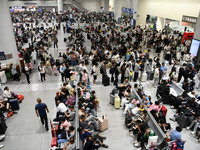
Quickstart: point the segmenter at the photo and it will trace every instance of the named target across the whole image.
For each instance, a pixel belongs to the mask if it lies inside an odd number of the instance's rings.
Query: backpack
[[[100,69],[100,73],[103,74],[103,66],[101,66]]]

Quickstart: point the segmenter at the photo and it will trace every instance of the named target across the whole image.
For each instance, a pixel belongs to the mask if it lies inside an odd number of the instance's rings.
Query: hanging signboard
[[[182,18],[182,22],[192,23],[196,24],[197,23],[197,19],[199,18],[195,17],[187,16],[183,15]]]

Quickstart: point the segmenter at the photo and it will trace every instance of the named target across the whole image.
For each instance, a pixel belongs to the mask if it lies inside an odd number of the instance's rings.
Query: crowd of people
[[[59,126],[58,144],[68,142],[64,147],[73,147],[75,139],[75,130],[74,121],[75,113],[79,114],[80,125],[79,132],[81,139],[84,144],[84,149],[90,150],[108,146],[102,143],[105,138],[98,133],[99,130],[97,122],[96,101],[95,91],[90,91],[90,85],[95,86],[101,74],[102,78],[102,82],[105,86],[105,77],[111,77],[110,82],[119,90],[119,94],[121,101],[121,106],[124,110],[123,114],[127,115],[127,111],[132,112],[133,118],[127,125],[133,133],[132,135],[138,135],[134,145],[144,147],[144,143],[148,141],[149,136],[155,136],[154,131],[147,124],[149,117],[145,108],[146,106],[160,126],[164,133],[169,133],[171,127],[162,114],[161,109],[161,103],[173,105],[177,109],[176,120],[182,111],[189,117],[186,127],[191,130],[195,125],[193,134],[196,134],[199,124],[199,97],[194,93],[195,85],[195,77],[200,76],[200,72],[196,66],[196,57],[191,57],[189,51],[191,40],[185,39],[182,44],[182,37],[178,34],[170,34],[165,32],[165,30],[160,31],[139,26],[135,28],[131,27],[130,20],[125,21],[121,24],[116,23],[111,14],[101,13],[75,13],[72,20],[66,15],[61,15],[50,13],[15,13],[11,14],[14,25],[14,32],[19,53],[25,62],[25,66],[22,70],[26,76],[28,83],[31,83],[29,75],[34,67],[37,67],[42,83],[46,82],[46,74],[51,75],[57,75],[60,73],[63,85],[57,94],[56,101],[57,108],[58,108],[55,121],[59,122]],[[69,36],[65,40],[68,47],[64,53],[59,53],[58,59],[48,52],[52,42],[54,49],[58,48],[58,43],[57,32],[62,27],[65,34],[68,28],[65,24],[61,26],[62,21],[68,21],[73,24]],[[162,85],[165,93],[157,92],[163,98],[153,104],[149,95],[144,93],[142,89],[137,86],[140,81],[153,81],[152,86],[159,89]],[[182,86],[185,91],[183,95],[179,96],[170,92],[170,82],[172,81],[183,84]],[[141,103],[133,93],[131,83],[135,83],[134,88],[142,99]],[[74,73],[78,73],[79,77],[76,92],[74,84],[70,84],[75,80]],[[14,65],[11,67],[15,80],[20,80]],[[74,105],[78,97],[79,111],[75,112]],[[86,40],[91,43],[91,48],[87,49],[85,45]],[[24,49],[22,47],[24,43],[28,43],[28,47]],[[180,133],[183,128],[177,127],[176,131]],[[175,131],[171,133],[171,139],[174,140],[173,135]],[[78,26],[73,28],[74,23],[78,23]],[[84,27],[78,27],[82,22]],[[41,103],[40,98],[37,103]],[[45,129],[48,130],[47,124]],[[167,90],[169,93],[167,97]],[[154,53],[157,53],[155,57]]]

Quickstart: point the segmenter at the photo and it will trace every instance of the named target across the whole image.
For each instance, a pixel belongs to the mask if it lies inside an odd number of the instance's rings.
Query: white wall
[[[146,0],[146,5],[148,5],[148,14],[165,18],[167,18],[181,21],[182,20],[182,16],[185,15],[191,16],[198,17],[199,12],[200,8],[200,0],[148,0],[147,2]],[[138,1],[142,1],[144,0],[140,0]]]
[[[101,4],[101,0],[74,0],[80,4],[86,9],[90,11],[98,11],[96,12],[100,11]]]

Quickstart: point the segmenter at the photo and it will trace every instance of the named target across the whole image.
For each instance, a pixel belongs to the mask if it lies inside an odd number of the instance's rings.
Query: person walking
[[[48,125],[47,113],[46,112],[50,113],[49,112],[49,110],[46,104],[44,102],[43,104],[40,98],[37,99],[38,104],[35,105],[35,112],[38,118],[39,116],[40,118],[41,122],[44,126],[45,123],[46,132],[47,131],[49,130]]]
[[[58,50],[58,40],[56,36],[55,35],[53,39],[54,43],[54,50],[55,48],[56,46]]]

